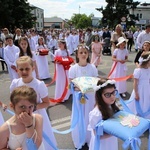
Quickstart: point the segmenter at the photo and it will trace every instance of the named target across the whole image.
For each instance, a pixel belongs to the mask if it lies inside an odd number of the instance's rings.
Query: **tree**
[[[74,14],[71,18],[71,20],[69,21],[71,21],[73,26],[75,26],[75,28],[81,28],[81,29],[85,28],[90,27],[92,26],[92,22],[91,18],[92,14],[89,16],[88,16],[85,14]]]
[[[31,13],[31,12],[34,7],[31,7],[27,1],[28,0],[0,0],[0,21],[0,28],[2,28],[6,27],[10,29],[14,29],[14,27],[25,28],[29,28],[33,27],[34,24],[36,19]]]
[[[116,24],[121,23],[121,18],[124,17],[130,17],[131,20],[130,23],[132,22],[133,23],[129,25],[133,25],[134,23],[133,19],[136,17],[132,14],[132,15],[129,14],[129,10],[128,10],[129,8],[134,9],[136,8],[139,3],[140,2],[133,2],[133,0],[106,0],[107,4],[104,10],[103,7],[99,8],[97,8],[95,9],[103,13],[102,22],[103,26],[109,25],[108,26],[113,28]],[[130,22],[127,22],[127,26],[128,24]]]

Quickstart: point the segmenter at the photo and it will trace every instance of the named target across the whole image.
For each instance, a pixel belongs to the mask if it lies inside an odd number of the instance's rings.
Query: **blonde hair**
[[[119,29],[120,27],[121,31],[123,30],[121,24],[117,24],[115,28],[115,31],[118,27]]]
[[[18,58],[16,62],[17,66],[22,63],[26,63],[27,61],[33,68],[34,65],[32,59],[28,56],[22,56]]]

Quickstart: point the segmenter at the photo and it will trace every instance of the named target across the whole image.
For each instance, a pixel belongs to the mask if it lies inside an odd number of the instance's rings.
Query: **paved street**
[[[68,129],[69,129],[70,125],[70,120],[72,100],[71,97],[69,100],[63,103],[55,105],[56,106],[50,106],[47,110],[49,116],[53,127],[54,128],[61,131]],[[2,72],[1,65],[0,66],[0,100],[1,100],[7,104],[9,104],[9,90],[10,82],[9,77],[7,72]],[[65,135],[55,134],[56,140],[57,138],[58,148],[60,149],[69,150],[74,149],[74,147],[71,139],[71,135],[69,134]],[[98,67],[99,73],[100,76],[107,77],[108,74],[110,70],[112,63],[111,56],[110,56],[104,55],[106,56],[102,56],[102,64]],[[128,70],[128,75],[133,73],[135,66],[133,62],[133,61],[136,54],[133,49],[132,51],[129,55],[129,62],[127,62]],[[141,150],[147,150],[147,136],[145,135],[141,136],[142,142]],[[133,80],[131,79],[127,81],[128,91],[128,96],[129,98],[131,91],[132,93],[132,88]],[[52,85],[48,87],[49,93],[49,97],[54,97],[55,84]],[[51,61],[49,64],[51,77],[53,77],[54,69],[54,65]],[[5,113],[3,113],[6,121],[10,116],[9,114]],[[123,149],[121,147],[122,142],[120,140],[119,143],[119,150]],[[46,84],[47,83],[52,80],[50,78],[49,80],[45,80]],[[50,57],[48,55],[49,59],[50,61]]]

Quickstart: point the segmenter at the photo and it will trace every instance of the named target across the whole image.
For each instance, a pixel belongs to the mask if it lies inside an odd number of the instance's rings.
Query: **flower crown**
[[[150,60],[150,55],[145,59],[144,60],[141,56],[139,59],[139,64],[143,64],[142,63]]]
[[[101,85],[96,86],[98,85],[93,85],[93,89],[95,92],[104,87],[108,85],[108,84],[115,85],[116,81],[114,80],[107,80],[106,82]]]
[[[80,45],[79,45],[76,50],[78,50],[82,48],[89,50],[89,47],[88,46]]]

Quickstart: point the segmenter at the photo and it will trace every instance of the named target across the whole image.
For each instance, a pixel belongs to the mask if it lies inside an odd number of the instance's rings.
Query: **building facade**
[[[49,18],[44,18],[44,28],[47,29],[51,29],[49,28],[54,29],[64,29],[65,21],[62,19],[58,17],[51,17]]]
[[[36,16],[36,20],[34,28],[38,31],[42,31],[44,27],[44,10],[35,6],[31,5],[32,8],[33,6],[33,10],[30,12],[32,13],[35,18]]]
[[[134,9],[131,9],[129,10],[130,14],[134,14],[138,19],[139,20],[135,20],[136,24],[136,26],[138,26],[142,29],[143,27],[144,29],[146,24],[150,24],[150,16],[149,18],[150,14],[150,3],[143,3],[139,5],[138,5],[136,9],[132,10]]]

